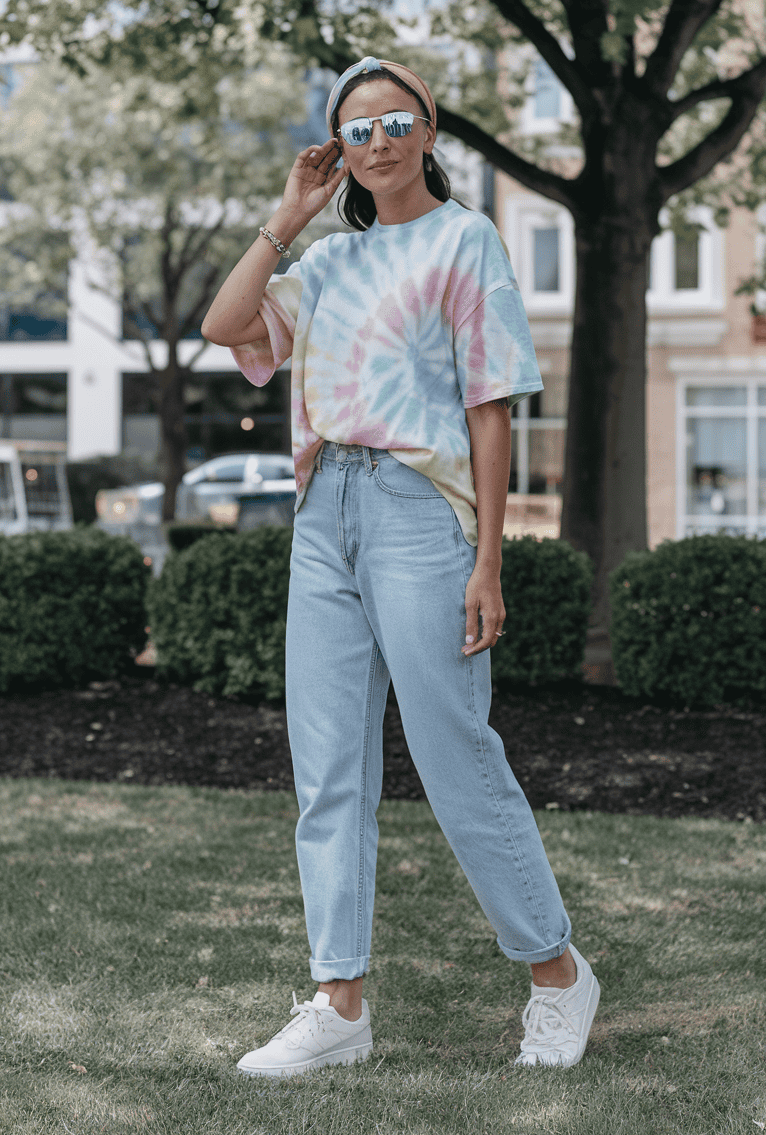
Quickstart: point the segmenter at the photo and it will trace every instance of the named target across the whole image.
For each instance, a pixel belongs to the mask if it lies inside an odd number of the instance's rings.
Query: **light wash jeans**
[[[491,692],[490,651],[468,658],[460,652],[465,640],[465,590],[476,561],[476,549],[467,543],[452,507],[427,477],[398,461],[387,450],[325,442],[304,500],[294,519],[286,636],[286,699],[288,728],[300,814],[296,843],[314,980],[353,979],[369,971],[378,832],[376,813],[382,786],[382,726],[389,685],[392,679],[408,747],[436,818],[496,934],[499,947],[510,959],[539,963],[563,954],[572,930],[528,802],[509,767],[500,735],[488,726]]]

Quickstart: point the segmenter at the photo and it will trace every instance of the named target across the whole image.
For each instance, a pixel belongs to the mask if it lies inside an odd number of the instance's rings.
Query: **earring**
[[[432,168],[432,160],[430,155],[424,155],[424,166],[427,171],[430,171]]]

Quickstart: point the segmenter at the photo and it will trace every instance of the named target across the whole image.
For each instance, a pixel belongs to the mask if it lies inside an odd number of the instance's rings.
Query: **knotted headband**
[[[361,73],[378,70],[391,72],[401,79],[419,95],[428,109],[432,124],[436,126],[436,106],[432,95],[426,83],[415,72],[403,65],[389,61],[381,60],[368,56],[347,69],[338,79],[329,96],[326,112],[326,121],[328,132],[332,135],[332,117],[344,87],[350,79]]]

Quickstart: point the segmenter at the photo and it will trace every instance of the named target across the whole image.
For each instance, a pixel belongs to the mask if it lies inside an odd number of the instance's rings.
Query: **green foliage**
[[[67,235],[52,229],[41,231],[30,225],[28,219],[8,210],[3,218],[3,236],[0,257],[0,295],[11,298],[13,309],[36,313],[40,318],[66,320],[68,314],[67,299],[67,281],[69,261],[73,254],[70,240]],[[7,185],[10,179],[12,162],[8,153],[0,155],[0,184]]]
[[[222,72],[241,58],[243,47],[242,22],[243,6],[227,2],[208,4],[206,0],[155,0],[150,4],[143,0],[121,0],[119,6],[104,0],[7,0],[0,15],[0,27],[5,43],[31,42],[43,57],[59,57],[74,74],[85,74],[92,61],[115,70],[145,70],[169,82],[182,82],[215,64]],[[200,89],[207,85],[201,77]]]
[[[652,552],[631,553],[610,577],[613,659],[617,678],[625,693],[704,707],[726,702],[745,703],[766,693],[766,542],[744,537],[712,534],[665,542]]]
[[[306,90],[300,65],[285,49],[271,43],[244,65],[226,70],[206,59],[182,84],[166,76],[90,66],[80,75],[49,59],[19,73],[18,87],[0,110],[0,180],[21,208],[6,219],[0,254],[0,290],[19,295],[27,303],[61,285],[61,274],[74,251],[76,229],[93,244],[94,264],[88,283],[122,305],[134,335],[149,320],[175,351],[177,342],[196,330],[217,289],[252,240],[253,225],[269,216],[296,156],[290,127],[304,118]],[[328,220],[319,218],[302,233],[296,252],[324,233]],[[145,343],[150,370],[158,370]],[[22,155],[17,144],[20,135],[27,140]]]
[[[278,702],[284,698],[284,649],[292,528],[265,526],[236,536],[212,533],[167,558],[161,575],[149,588],[149,618],[160,674],[207,693]],[[537,541],[531,536],[503,544],[502,586],[507,613],[506,634],[493,649],[493,679],[502,683],[540,683],[580,676],[590,606],[591,562],[560,539]]]
[[[236,527],[212,524],[176,522],[169,524],[166,528],[166,534],[171,548],[177,552],[183,551],[204,536],[216,533],[233,534],[237,531]]]
[[[72,530],[0,537],[0,694],[19,689],[82,686],[90,680],[112,678],[126,671],[145,644],[145,592],[149,571],[137,546],[128,538],[111,536],[93,527],[78,526]]]
[[[536,540],[532,535],[510,541],[504,538],[501,582],[506,613],[505,634],[492,649],[492,674],[494,682],[520,684],[552,682],[581,675],[590,607],[590,591],[593,575],[591,562],[585,554],[574,550],[567,542],[557,539]]]
[[[149,617],[152,641],[157,649],[158,673],[204,692],[257,700],[280,701],[284,699],[284,654],[292,527],[263,526],[253,531],[231,535],[213,533],[166,559],[160,577],[152,582],[149,593]]]

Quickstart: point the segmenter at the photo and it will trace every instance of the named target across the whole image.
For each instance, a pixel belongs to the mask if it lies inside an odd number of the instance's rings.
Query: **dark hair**
[[[358,182],[349,171],[346,180],[346,186],[338,203],[338,215],[353,228],[364,231],[371,226],[378,214],[372,193]],[[424,117],[430,122],[431,118],[428,110],[419,94],[398,76],[385,68],[355,76],[344,86],[331,119],[333,133],[336,137],[339,127],[339,114],[342,103],[352,90],[367,82],[384,79],[392,82],[416,98]],[[435,198],[443,202],[452,198],[449,177],[432,155],[423,154],[424,177],[427,189]]]

